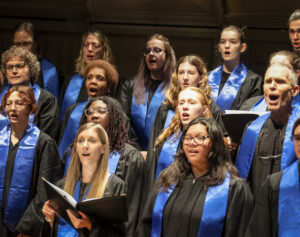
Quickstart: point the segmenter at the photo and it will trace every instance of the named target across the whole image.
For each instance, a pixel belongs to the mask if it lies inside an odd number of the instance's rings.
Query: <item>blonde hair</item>
[[[183,57],[182,57],[178,60],[175,71],[172,76],[170,86],[166,93],[166,100],[162,103],[164,103],[170,108],[174,110],[176,109],[178,95],[181,89],[180,89],[178,81],[178,72],[179,66],[183,63],[188,63],[191,65],[196,67],[200,76],[202,76],[202,80],[199,83],[198,88],[200,88],[205,94],[207,98],[209,104],[211,104],[212,99],[211,96],[212,91],[208,83],[208,75],[205,63],[201,57],[197,55],[188,55]]]
[[[84,44],[86,39],[90,34],[96,36],[103,49],[103,57],[100,59],[102,59],[109,62],[110,64],[114,65],[114,59],[111,48],[109,42],[108,38],[101,32],[98,30],[93,30],[86,32],[82,37],[82,39],[80,51],[79,55],[75,62],[75,72],[80,73],[78,74],[83,75],[86,64],[86,63],[83,56],[83,50]]]
[[[68,193],[73,196],[75,187],[77,183],[81,176],[81,164],[79,156],[76,150],[76,145],[78,137],[82,132],[88,129],[93,129],[97,134],[104,148],[104,152],[101,157],[97,168],[93,176],[90,190],[86,198],[100,198],[103,196],[104,192],[108,179],[108,168],[109,146],[109,142],[108,137],[104,129],[100,124],[92,123],[86,123],[79,128],[71,151],[71,158],[70,165],[67,172],[66,176],[66,180],[64,190]]]
[[[169,127],[164,130],[158,137],[156,141],[154,146],[156,146],[160,144],[161,142],[165,141],[173,134],[179,134],[179,133],[182,129],[182,125],[179,113],[177,108],[176,111],[175,115],[172,119]],[[212,118],[212,115],[209,108],[209,103],[207,98],[205,94],[200,88],[194,87],[189,87],[184,89],[179,92],[178,97],[183,92],[187,90],[191,90],[195,92],[199,95],[200,103],[201,101],[202,106],[206,106],[207,108],[206,112],[203,113],[203,117],[210,118]],[[176,108],[178,104],[178,100],[177,98],[177,103]]]

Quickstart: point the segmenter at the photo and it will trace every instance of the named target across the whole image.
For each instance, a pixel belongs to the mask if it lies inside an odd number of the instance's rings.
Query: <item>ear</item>
[[[203,106],[204,111],[203,109],[203,116],[204,114],[207,118],[208,116],[209,112],[208,114],[209,111],[208,106],[204,105],[206,106]]]
[[[240,52],[243,53],[245,52],[247,48],[247,44],[246,43],[242,43]]]
[[[200,75],[200,78],[198,83],[199,87],[203,79],[203,75]]]
[[[220,44],[218,42],[217,48],[219,53],[221,53]]]
[[[292,89],[292,96],[295,97],[298,95],[299,91],[299,85],[295,85]]]

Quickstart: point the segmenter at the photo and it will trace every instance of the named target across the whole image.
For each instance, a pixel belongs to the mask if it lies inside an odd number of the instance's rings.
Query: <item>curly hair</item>
[[[149,81],[151,77],[150,75],[150,71],[147,66],[145,61],[145,57],[144,56],[141,60],[139,67],[138,72],[134,79],[133,94],[134,95],[136,104],[146,103],[145,102],[146,88],[147,88]],[[164,77],[162,82],[163,84],[163,90],[166,90],[169,86],[171,80],[172,74],[174,70],[176,61],[175,53],[168,39],[169,38],[167,38],[160,34],[155,34],[150,37],[147,41],[147,42],[153,39],[161,40],[164,44],[166,56],[166,59],[163,67]]]
[[[212,144],[212,146],[207,158],[208,168],[208,174],[204,178],[204,186],[206,190],[211,186],[217,185],[223,182],[228,172],[237,179],[239,175],[237,170],[231,162],[231,158],[230,153],[225,144],[223,138],[223,134],[217,122],[210,118],[199,117],[190,122],[187,128],[183,131],[177,152],[175,156],[174,161],[168,168],[162,171],[158,178],[156,185],[157,190],[167,191],[171,185],[180,185],[182,181],[188,174],[192,172],[191,165],[186,156],[183,149],[183,143],[185,135],[191,126],[198,124],[203,124],[206,128],[207,132]]]
[[[188,63],[191,65],[196,67],[200,76],[202,76],[202,80],[200,81],[198,86],[205,94],[208,100],[208,101],[210,105],[212,100],[211,95],[212,91],[208,83],[208,75],[206,67],[206,65],[201,57],[197,55],[186,55],[188,56],[181,57],[178,61],[176,66],[175,71],[172,76],[171,82],[169,88],[166,93],[166,98],[164,102],[168,107],[169,108],[175,110],[177,103],[177,101],[178,95],[181,89],[180,90],[178,79],[178,70],[180,65],[184,63]]]
[[[2,59],[1,63],[2,71],[5,75],[6,73],[6,65],[8,61],[14,58],[17,58],[21,60],[29,67],[30,75],[30,81],[32,84],[36,82],[37,82],[40,70],[40,64],[38,60],[36,55],[27,50],[20,47],[12,46],[11,48],[5,51],[2,55]]]
[[[170,126],[163,131],[158,137],[155,143],[155,147],[161,143],[161,142],[165,141],[173,134],[179,134],[183,127],[180,119],[180,115],[178,109],[176,109],[176,112],[174,116],[171,121]],[[200,101],[202,106],[206,106],[207,108],[207,112],[202,115],[205,117],[212,118],[212,115],[209,108],[209,103],[207,98],[205,94],[200,88],[194,87],[189,87],[180,91],[178,95],[178,99],[181,93],[187,90],[191,90],[197,93],[199,96]],[[177,107],[178,101],[177,99],[176,107]]]
[[[119,76],[117,71],[114,67],[113,65],[112,65],[108,62],[104,60],[92,60],[94,61],[89,62],[85,68],[83,74],[84,80],[86,80],[88,74],[91,69],[96,68],[101,68],[105,70],[105,74],[108,87],[108,91],[113,95],[117,87],[118,81]]]
[[[5,108],[7,100],[11,94],[15,91],[18,92],[19,96],[22,98],[24,103],[28,105],[30,110],[30,114],[35,114],[38,109],[38,108],[36,105],[36,101],[34,95],[34,94],[31,88],[26,86],[14,86],[10,88],[2,98],[1,102],[0,111],[1,114],[6,115],[6,112]]]
[[[94,98],[93,99],[89,100],[84,109],[85,110],[89,108],[93,102],[99,100],[103,102],[107,105],[109,119],[109,123],[107,128],[106,131],[108,135],[109,138],[110,148],[111,151],[116,151],[123,150],[124,146],[125,143],[129,141],[128,134],[126,127],[126,116],[119,102],[115,99],[111,97],[107,96],[102,96]],[[83,113],[81,117],[80,124],[81,125],[87,123],[87,118],[85,114]]]
[[[111,48],[109,42],[108,38],[101,32],[98,30],[91,30],[83,34],[82,39],[79,55],[75,62],[75,71],[81,75],[83,75],[85,66],[86,66],[86,63],[84,59],[83,53],[83,49],[85,42],[86,39],[90,34],[96,36],[100,44],[102,45],[103,49],[103,56],[101,59],[105,60],[112,64],[114,64],[114,59]]]

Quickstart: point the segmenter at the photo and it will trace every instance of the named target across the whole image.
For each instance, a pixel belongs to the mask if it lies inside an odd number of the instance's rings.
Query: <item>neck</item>
[[[164,74],[162,70],[158,70],[160,71],[151,71],[150,73],[151,79],[159,81],[162,81],[164,78]]]
[[[271,118],[277,126],[278,125],[284,125],[288,123],[289,117],[292,110],[292,105],[290,104],[286,106],[275,111],[271,111]]]
[[[12,133],[11,135],[15,138],[19,140],[23,137],[25,131],[28,125],[28,121],[27,123],[22,122],[24,123],[15,124],[11,124]]]
[[[208,172],[208,165],[206,161],[205,162],[201,162],[201,163],[196,165],[192,165],[191,167],[193,174],[196,179],[203,176],[204,175]]]
[[[234,69],[239,63],[239,60],[235,60],[233,61],[228,61],[223,63],[223,71],[227,73],[231,73]]]
[[[81,169],[82,177],[82,182],[85,183],[91,183],[93,176],[96,170],[96,166],[87,166],[82,165],[82,171]]]

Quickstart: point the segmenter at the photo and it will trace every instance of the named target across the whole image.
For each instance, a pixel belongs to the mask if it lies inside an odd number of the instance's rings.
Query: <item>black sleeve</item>
[[[38,141],[35,153],[35,159],[33,175],[31,188],[30,192],[31,200],[26,210],[18,224],[16,230],[22,233],[27,234],[34,236],[38,236],[41,226],[44,221],[44,216],[41,211],[45,201],[47,201],[46,193],[43,182],[41,177],[44,177],[51,182],[54,183],[61,178],[61,167],[59,154],[57,146],[54,140],[47,135],[41,132]]]
[[[250,189],[248,185],[245,181],[233,179],[231,177],[230,184],[229,196],[228,200],[226,217],[223,237],[230,237],[234,236],[239,237],[244,237],[245,232],[253,209],[254,200]]]
[[[113,224],[111,223],[100,223],[93,220],[92,221],[92,228],[90,232],[85,236],[94,237],[100,237],[98,236],[105,237],[118,237],[125,236],[125,227],[124,223]],[[112,174],[109,178],[105,192],[105,193],[103,197],[113,196],[117,196],[125,193],[125,184],[121,179],[116,176]]]
[[[252,97],[243,102],[243,103],[239,109],[240,110],[246,110],[248,111],[263,97],[265,96],[262,95],[258,96]]]
[[[261,187],[259,192],[255,201],[255,206],[247,230],[246,237],[263,237],[267,236],[272,237],[276,237],[278,230],[278,205],[279,193],[280,181],[282,176],[282,172],[279,172],[272,175],[268,176],[266,180]]]
[[[212,100],[211,104],[210,105],[210,110],[214,120],[216,121],[222,130],[222,131],[225,137],[227,134],[227,132],[223,123],[222,117],[221,116],[223,113],[221,109],[219,107],[215,102],[215,101]]]
[[[234,101],[231,109],[234,110],[238,110],[244,102],[246,100],[249,98],[256,96],[263,95],[263,80],[261,76],[257,74],[250,70],[248,70],[248,73],[246,78],[240,88]]]
[[[144,208],[143,208],[141,217],[138,224],[136,236],[143,237],[149,237],[151,236],[152,224],[152,220],[153,210],[156,198],[156,193],[153,188],[152,192],[146,202]]]
[[[125,148],[119,161],[117,169],[115,174],[123,180],[124,180],[127,187],[128,214],[128,221],[126,225],[127,229],[127,236],[134,236],[134,232],[136,228],[138,219],[142,194],[144,170],[144,160],[142,156],[139,151],[130,145],[125,143]]]
[[[118,98],[121,105],[128,118],[130,118],[131,110],[132,97],[133,89],[133,80],[128,79],[124,81]]]
[[[43,89],[41,89],[41,93],[39,99],[37,103],[38,109],[37,113],[34,118],[34,122],[40,130],[41,130],[49,135],[54,139],[56,139],[58,126],[59,112],[57,101],[56,97],[47,91]]]

